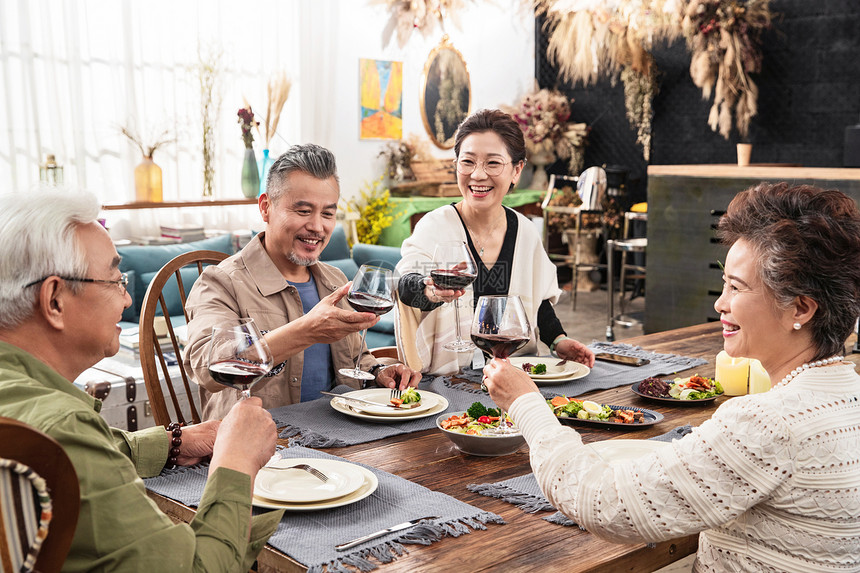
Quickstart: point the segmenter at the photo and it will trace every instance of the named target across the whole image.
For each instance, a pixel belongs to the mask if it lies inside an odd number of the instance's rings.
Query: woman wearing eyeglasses
[[[433,268],[434,249],[438,243],[462,240],[467,244],[477,266],[477,277],[472,285],[473,295],[469,303],[460,305],[472,309],[480,295],[518,295],[522,300],[532,325],[536,325],[539,338],[561,358],[593,365],[594,354],[581,343],[567,337],[552,307],[560,293],[557,282],[556,269],[543,248],[538,231],[529,219],[502,205],[503,198],[517,183],[525,163],[525,141],[520,127],[511,116],[498,110],[480,110],[464,120],[458,128],[454,145],[457,179],[462,201],[438,208],[421,218],[410,237],[401,245],[402,258],[397,267],[400,274],[398,316],[395,322],[398,347],[407,364],[414,369],[435,374],[452,374],[471,361],[472,353],[459,353],[445,349],[444,344],[452,340],[456,331],[454,306],[448,303],[464,295],[467,291],[444,289],[435,285],[428,275]],[[461,333],[469,333],[472,312],[459,312]],[[524,354],[534,354],[538,351],[534,332],[530,342],[519,351]]]

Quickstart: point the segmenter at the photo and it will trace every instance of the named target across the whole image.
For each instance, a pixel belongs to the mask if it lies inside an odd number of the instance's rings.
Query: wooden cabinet
[[[722,273],[718,263],[725,260],[727,248],[719,244],[715,235],[715,225],[733,197],[740,191],[763,181],[774,182],[785,181],[841,190],[860,203],[860,169],[803,168],[799,167],[761,166],[738,167],[733,165],[661,165],[648,167],[648,230],[645,332],[652,333],[720,319],[713,306],[722,289]]]

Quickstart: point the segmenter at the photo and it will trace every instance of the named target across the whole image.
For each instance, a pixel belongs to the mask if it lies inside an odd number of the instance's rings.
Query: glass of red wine
[[[355,276],[347,296],[347,301],[354,310],[361,312],[371,312],[378,316],[389,312],[394,307],[393,282],[393,270],[369,265],[362,265]],[[364,329],[354,369],[346,368],[339,369],[340,374],[353,378],[367,380],[374,380],[374,375],[359,369],[361,350],[364,346],[366,331]]]
[[[273,366],[273,358],[269,347],[252,318],[239,318],[232,322],[213,327],[209,356],[208,369],[211,376],[216,382],[241,391],[241,399],[250,398],[250,387],[260,380]]]
[[[523,304],[519,296],[503,295],[482,296],[478,299],[471,329],[471,340],[486,354],[494,358],[505,360],[513,353],[527,344],[530,339],[531,329]],[[496,433],[519,433],[508,424],[506,412],[502,410],[500,416],[500,424]]]
[[[477,267],[466,243],[462,241],[448,241],[439,243],[435,249],[433,259],[434,268],[430,273],[433,283],[437,288],[454,290],[466,289],[477,277]],[[443,348],[456,352],[472,352],[476,346],[467,340],[462,339],[460,330],[459,299],[455,299],[453,303],[455,311],[455,326],[456,340],[445,344]]]

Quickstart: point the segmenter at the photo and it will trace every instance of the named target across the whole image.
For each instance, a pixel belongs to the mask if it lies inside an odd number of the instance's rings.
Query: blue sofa
[[[220,236],[194,242],[169,245],[145,246],[124,246],[116,248],[122,258],[120,270],[129,274],[128,290],[134,303],[124,311],[120,325],[124,328],[137,326],[142,303],[148,285],[162,266],[180,254],[196,250],[213,250],[231,254],[235,253],[232,234],[225,234]],[[351,280],[362,264],[374,264],[393,269],[400,259],[400,249],[396,247],[356,244],[350,253],[343,227],[337,225],[329,243],[319,259],[338,268]],[[369,348],[394,345],[394,312],[388,312],[367,334],[366,342]],[[185,323],[178,291],[167,286],[163,292],[173,324]],[[195,270],[189,278],[192,282],[196,275]],[[189,282],[185,281],[186,288],[190,288]]]
[[[131,306],[123,312],[121,326],[125,328],[138,325],[142,303],[149,284],[160,269],[168,262],[180,254],[197,250],[211,250],[223,252],[229,255],[235,253],[232,234],[225,234],[219,236],[194,242],[165,245],[121,246],[116,249],[121,257],[120,270],[128,274],[129,278],[128,290],[133,302]],[[176,286],[171,290],[167,285],[164,290],[165,301],[174,324],[184,323],[183,310]],[[194,271],[190,279],[196,279],[196,271]],[[190,283],[185,281],[186,288],[190,288]]]

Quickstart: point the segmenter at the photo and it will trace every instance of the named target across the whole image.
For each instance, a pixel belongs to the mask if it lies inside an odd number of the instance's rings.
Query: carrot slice
[[[571,401],[567,398],[563,396],[557,396],[552,398],[551,403],[553,407],[558,407],[563,406],[570,402]]]

